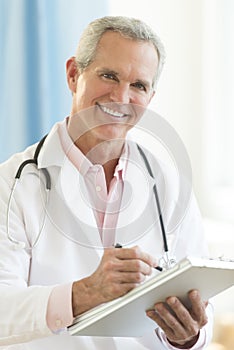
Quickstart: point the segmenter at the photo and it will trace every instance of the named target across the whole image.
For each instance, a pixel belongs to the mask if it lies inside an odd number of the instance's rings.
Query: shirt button
[[[96,191],[99,192],[101,191],[101,187],[100,186],[96,186]]]
[[[58,318],[55,322],[56,327],[61,327],[62,325],[62,321],[59,319]]]

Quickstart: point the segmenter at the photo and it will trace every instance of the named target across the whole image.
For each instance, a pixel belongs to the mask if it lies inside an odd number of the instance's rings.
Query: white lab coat
[[[50,174],[52,186],[46,205],[45,177],[32,165],[26,166],[16,187],[10,204],[8,238],[6,231],[7,212],[10,190],[13,184],[16,171],[20,163],[26,159],[33,157],[36,145],[30,147],[22,153],[15,155],[0,166],[0,187],[1,191],[0,202],[1,211],[0,226],[0,343],[3,349],[44,349],[62,349],[135,349],[168,349],[160,339],[162,331],[157,328],[157,334],[151,332],[142,338],[71,337],[66,333],[55,336],[48,328],[46,322],[47,302],[52,289],[56,285],[71,282],[89,275],[97,268],[103,252],[103,248],[92,209],[88,203],[86,191],[82,183],[82,178],[66,156],[61,146],[56,124],[47,137],[38,159],[38,169],[47,168]],[[152,189],[154,180],[150,177],[135,145],[130,143],[130,159],[126,174],[123,198],[123,207],[120,212],[116,234],[116,241],[128,246],[139,245],[142,249],[159,258],[163,252],[163,245],[160,227],[156,218],[156,207]],[[158,184],[162,189],[160,192],[166,229],[170,226],[168,237],[169,247],[173,256],[178,260],[187,255],[202,255],[207,254],[201,227],[201,219],[193,197],[187,203],[181,219],[169,225],[178,195],[178,185],[175,174],[171,174],[164,169],[160,176],[157,169],[153,166]],[[208,326],[204,338],[208,342],[210,330]],[[34,249],[30,249],[35,244]]]

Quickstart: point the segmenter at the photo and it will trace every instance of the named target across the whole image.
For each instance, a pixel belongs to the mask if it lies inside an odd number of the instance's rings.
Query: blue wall
[[[28,145],[39,140],[50,128],[55,122],[64,118],[70,112],[71,96],[66,84],[65,67],[66,60],[75,53],[76,47],[81,33],[88,23],[95,18],[107,15],[107,0],[101,0],[97,1],[91,0],[82,1],[78,0],[0,0],[0,163],[8,158],[11,154],[22,150]]]

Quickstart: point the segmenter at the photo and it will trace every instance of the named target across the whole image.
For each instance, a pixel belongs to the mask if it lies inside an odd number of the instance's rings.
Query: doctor
[[[0,236],[0,345],[5,349],[109,349],[204,349],[211,339],[212,311],[208,302],[200,299],[199,291],[192,291],[189,295],[192,307],[188,311],[174,295],[162,303],[156,304],[153,310],[148,310],[147,314],[155,323],[155,330],[147,332],[142,338],[70,337],[67,332],[67,327],[72,324],[74,317],[98,305],[122,296],[145,280],[151,274],[163,253],[163,244],[153,194],[154,179],[148,173],[143,160],[136,145],[126,139],[127,132],[138,122],[154,95],[154,87],[160,73],[164,59],[163,46],[149,27],[140,21],[123,17],[105,17],[92,22],[82,36],[75,56],[69,59],[66,66],[68,87],[72,93],[72,104],[70,116],[54,126],[35,154],[36,145],[31,146],[23,152],[13,156],[0,167],[1,209]],[[171,252],[178,260],[189,254],[200,256],[207,253],[202,233],[200,216],[194,198],[190,197],[183,218],[168,234]],[[178,193],[173,174],[155,161],[151,154],[146,154],[159,185],[159,192],[163,200],[163,209],[166,231],[172,217]],[[36,165],[30,162],[21,169],[19,179],[15,180],[17,170],[23,161],[34,158]],[[112,247],[118,242],[124,246],[121,250]]]

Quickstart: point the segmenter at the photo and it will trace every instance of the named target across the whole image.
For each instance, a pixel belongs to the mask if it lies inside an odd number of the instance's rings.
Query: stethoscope
[[[23,161],[18,168],[15,176],[13,185],[11,190],[7,207],[7,214],[6,221],[7,219],[6,228],[7,238],[14,244],[13,248],[18,249],[24,249],[26,245],[25,244],[24,242],[16,240],[11,236],[9,231],[10,213],[11,203],[14,195],[15,189],[21,176],[23,170],[27,165],[32,164],[39,170],[38,167],[38,157],[41,149],[47,136],[46,134],[40,141],[37,146],[35,151],[34,154],[33,158]],[[46,199],[45,204],[46,206],[49,200],[49,192],[51,189],[51,178],[49,172],[46,168],[41,168],[40,170],[43,174],[45,178],[46,184],[45,182]],[[31,246],[30,250],[31,250],[35,247],[39,240],[41,234],[43,230],[45,224],[46,214],[46,210],[44,210],[44,216],[43,214],[42,224],[36,239]]]
[[[27,165],[32,164],[39,170],[43,173],[45,179],[46,205],[49,200],[49,192],[51,189],[51,178],[48,170],[45,168],[38,169],[38,158],[41,150],[47,136],[46,134],[40,141],[37,146],[34,154],[33,158],[23,161],[18,168],[15,176],[13,185],[11,190],[7,207],[7,237],[10,241],[16,245],[16,248],[25,248],[25,243],[18,241],[11,236],[9,230],[10,211],[12,199],[14,194],[15,189],[20,178],[23,170]],[[162,263],[163,268],[169,269],[172,265],[176,264],[174,259],[170,259],[167,239],[162,213],[161,207],[156,184],[152,169],[146,156],[142,148],[137,144],[138,150],[144,162],[146,167],[149,174],[154,180],[153,190],[157,209],[159,216],[159,220],[162,237],[163,241],[164,253],[163,257],[160,259]],[[46,210],[44,210],[44,215],[42,220],[42,224],[36,239],[30,248],[31,250],[35,247],[38,242],[44,227],[46,216]]]

